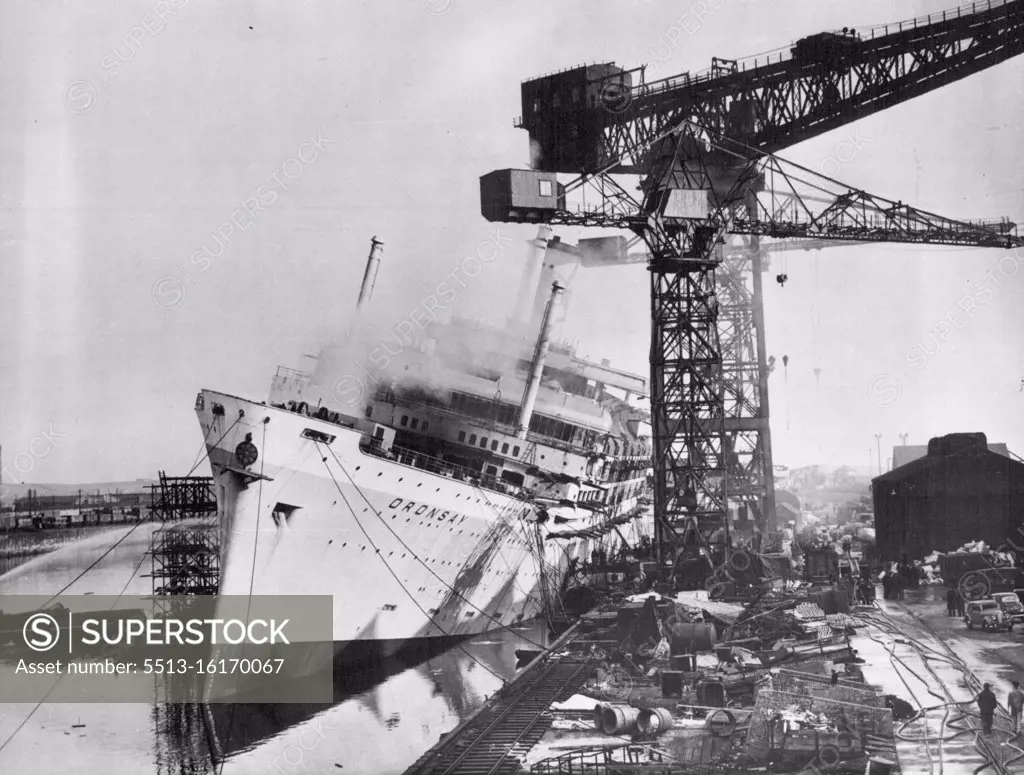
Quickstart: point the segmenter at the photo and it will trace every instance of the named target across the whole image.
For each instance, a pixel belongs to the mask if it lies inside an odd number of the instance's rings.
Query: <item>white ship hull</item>
[[[460,639],[521,622],[541,614],[541,577],[537,555],[543,550],[548,581],[557,585],[572,561],[586,561],[598,542],[589,537],[545,541],[540,551],[533,507],[516,497],[361,451],[360,432],[281,409],[206,390],[197,406],[213,472],[221,527],[221,595],[332,595],[334,643],[385,657],[423,639]],[[236,450],[249,433],[259,457],[247,470],[237,459]],[[304,437],[308,430],[334,438],[328,443]],[[627,512],[635,502],[622,501],[617,512]]]

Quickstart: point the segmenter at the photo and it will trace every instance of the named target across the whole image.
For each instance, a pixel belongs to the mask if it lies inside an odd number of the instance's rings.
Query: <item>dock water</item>
[[[399,775],[442,737],[474,713],[516,674],[516,650],[547,643],[543,626],[530,626],[483,635],[417,666],[391,665],[382,670],[353,676],[336,675],[334,701],[314,706],[241,705],[216,708],[217,746],[211,744],[201,706],[154,707],[150,704],[44,704],[36,711],[29,705],[0,704],[0,747],[0,772],[65,772],[70,761],[79,772],[102,772],[106,775],[242,775],[273,773],[347,772]],[[17,565],[0,575],[0,595],[33,594],[61,589],[132,528],[118,527],[89,535],[43,555],[17,559]],[[146,554],[154,526],[143,524],[67,592],[71,594],[118,594]],[[135,577],[124,594],[150,594],[150,579]],[[210,750],[219,748],[224,758],[216,765]]]

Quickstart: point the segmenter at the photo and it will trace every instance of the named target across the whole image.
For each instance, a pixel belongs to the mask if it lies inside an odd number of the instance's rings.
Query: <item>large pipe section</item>
[[[531,421],[549,346],[553,319],[553,313],[564,287],[557,281],[552,284],[552,290],[545,309],[532,360],[526,387],[520,408],[519,419],[518,438],[525,439]]]
[[[357,303],[357,309],[363,309],[366,304],[368,304],[371,298],[375,284],[380,263],[380,255],[383,243],[374,236],[371,240],[371,249],[368,257],[364,275]]]

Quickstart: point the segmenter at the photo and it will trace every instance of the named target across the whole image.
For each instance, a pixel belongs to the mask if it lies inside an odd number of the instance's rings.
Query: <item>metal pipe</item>
[[[552,285],[552,290],[541,323],[525,391],[520,407],[517,435],[519,439],[525,439],[530,424],[548,350],[553,319],[553,313],[559,296],[563,290],[562,284],[556,281]]]
[[[371,238],[371,249],[368,257],[364,275],[361,286],[357,303],[357,309],[362,309],[371,299],[380,263],[380,255],[383,244],[375,236]]]

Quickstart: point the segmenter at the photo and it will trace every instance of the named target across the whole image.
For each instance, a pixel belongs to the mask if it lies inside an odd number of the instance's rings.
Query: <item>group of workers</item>
[[[886,600],[903,600],[903,590],[908,588],[915,589],[921,586],[921,579],[913,566],[905,563],[900,563],[895,570],[887,570],[882,575],[882,584],[883,594]]]
[[[998,706],[998,701],[989,683],[985,683],[982,690],[976,699],[978,705],[983,727],[983,732],[991,735],[995,711]],[[1019,735],[1021,731],[1021,720],[1024,709],[1024,692],[1021,692],[1019,681],[1012,681],[1012,689],[1007,696],[1007,707],[1009,711],[1014,735]]]
[[[964,616],[964,599],[957,588],[950,588],[946,593],[947,613],[948,616]]]

